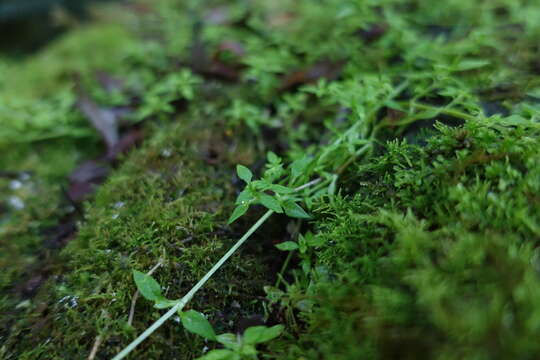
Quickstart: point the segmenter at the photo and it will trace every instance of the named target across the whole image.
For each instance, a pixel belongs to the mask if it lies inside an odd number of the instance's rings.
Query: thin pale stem
[[[411,104],[404,103],[404,105],[409,105],[413,108],[424,110],[435,110],[442,114],[462,119],[466,121],[472,121],[477,119],[477,116],[471,115],[461,111],[454,109],[448,107],[450,106],[441,107],[441,108],[427,104],[415,102]],[[399,125],[406,125],[411,122],[418,120],[413,118],[413,120],[409,121],[405,121],[397,123]]]
[[[293,190],[296,192],[300,191],[304,189],[312,186],[322,181],[322,178],[318,178],[316,179],[311,181],[296,188]]]
[[[213,275],[236,251],[274,212],[273,210],[268,210],[234,245],[199,281],[196,285],[167,312],[142,333],[124,349],[111,360],[120,360],[124,358],[166,321],[178,311],[182,310],[185,306],[193,297],[197,292]],[[318,178],[295,189],[296,192],[301,190],[319,183],[322,179]]]
[[[182,310],[185,306],[193,297],[197,292],[211,277],[237,250],[273,213],[273,210],[268,210],[235,244],[206,274],[183,298],[160,318],[142,333],[131,343],[111,360],[119,360],[124,358],[132,351],[143,341],[148,337],[166,321],[178,311]]]
[[[103,337],[100,335],[99,334],[96,338],[90,353],[87,359],[88,360],[94,360],[97,354],[97,352],[103,340]]]

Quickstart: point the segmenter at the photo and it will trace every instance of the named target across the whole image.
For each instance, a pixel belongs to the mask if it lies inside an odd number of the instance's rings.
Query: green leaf
[[[133,276],[138,290],[145,299],[152,301],[160,301],[164,299],[161,293],[161,289],[159,284],[152,276],[148,275],[136,270],[133,270]]]
[[[230,350],[226,349],[219,349],[217,350],[213,350],[209,352],[201,357],[200,357],[195,360],[238,360],[240,359],[239,355]]]
[[[459,62],[455,68],[459,71],[466,71],[473,70],[487,66],[491,64],[490,61],[479,59],[464,59]]]
[[[429,109],[421,111],[414,115],[414,119],[422,120],[423,119],[431,119],[437,117],[440,113],[440,109],[434,108],[436,109]]]
[[[230,224],[240,217],[245,214],[249,207],[249,204],[242,204],[238,206],[237,206],[231,215],[228,221],[228,224]]]
[[[298,218],[308,219],[311,218],[309,214],[306,213],[304,209],[294,202],[292,201],[285,201],[282,205],[283,208],[286,214],[291,217]]]
[[[236,200],[236,204],[245,204],[249,202],[255,198],[251,190],[252,189],[247,188],[241,192],[238,196]]]
[[[163,309],[170,308],[177,304],[178,302],[178,300],[170,300],[163,297],[161,299],[155,300],[155,302],[154,307],[158,309]]]
[[[338,177],[334,174],[332,177],[331,183],[329,184],[328,189],[328,194],[330,195],[334,195],[336,191],[336,185]]]
[[[267,153],[267,159],[269,163],[274,164],[278,164],[281,162],[281,158],[276,155],[275,153],[270,151],[270,152]]]
[[[260,180],[256,180],[251,183],[250,186],[257,190],[262,191],[268,190],[272,185],[271,182],[270,182],[266,180],[262,179]]]
[[[254,345],[244,343],[242,347],[241,348],[241,356],[247,359],[255,359],[257,354],[257,351]]]
[[[251,171],[246,167],[242,165],[237,165],[237,171],[238,177],[247,183],[251,182],[253,175]]]
[[[272,302],[276,302],[283,298],[285,296],[285,292],[277,288],[269,286],[264,286],[263,289],[267,295],[268,299]]]
[[[290,241],[286,241],[276,245],[276,248],[283,251],[292,251],[298,249],[298,245],[296,242]]]
[[[306,170],[312,160],[309,157],[305,156],[303,158],[296,160],[290,165],[292,174],[292,177],[295,178],[303,174],[305,174]]]
[[[499,120],[498,119],[497,125],[501,124],[507,126],[512,126],[527,125],[531,126],[538,125],[529,119],[526,119],[521,116],[517,115],[512,115]]]
[[[282,209],[279,201],[273,197],[269,195],[262,193],[260,194],[259,195],[259,199],[262,205],[266,207],[271,210],[275,211],[277,213],[282,213],[283,211]]]
[[[248,328],[244,333],[243,337],[246,344],[254,344],[266,342],[273,339],[277,337],[283,332],[284,326],[282,325],[277,325],[269,328],[265,326],[256,326]]]
[[[203,314],[198,312],[194,310],[190,310],[180,314],[181,321],[186,330],[210,340],[216,340],[216,335],[214,329]]]
[[[217,336],[217,341],[222,344],[227,348],[232,349],[234,350],[239,348],[240,346],[236,335],[231,333],[225,333]]]
[[[307,245],[310,247],[318,247],[323,246],[326,242],[324,238],[313,235],[311,232],[307,232],[304,237]],[[300,235],[301,237],[303,236],[301,235]]]
[[[294,192],[294,189],[282,185],[276,184],[272,184],[270,185],[269,185],[268,189],[271,190],[276,193],[281,194],[289,194]]]

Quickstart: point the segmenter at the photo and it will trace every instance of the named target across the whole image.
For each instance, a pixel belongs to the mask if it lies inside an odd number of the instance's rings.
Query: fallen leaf
[[[144,134],[142,130],[138,128],[134,128],[129,130],[124,134],[123,134],[118,142],[114,147],[108,156],[108,160],[114,160],[119,154],[124,153],[131,149],[131,148],[139,143],[143,140]]]
[[[101,179],[107,176],[108,172],[108,168],[102,164],[96,161],[91,160],[85,162],[78,167],[70,174],[69,178],[71,182],[88,182],[93,181],[97,179]]]
[[[79,108],[95,129],[98,131],[105,142],[109,151],[112,150],[119,140],[118,127],[117,123],[118,117],[116,113],[110,109],[105,108],[98,106],[87,94],[80,92],[78,103],[77,104]]]
[[[96,186],[104,181],[109,171],[108,167],[96,161],[91,160],[85,162],[74,170],[69,177],[70,181],[69,190],[68,188],[67,194],[72,201],[77,202],[81,201],[94,191]]]
[[[331,80],[336,79],[340,74],[345,61],[338,61],[334,62],[330,61],[321,61],[306,69],[296,70],[288,74],[283,78],[281,88],[280,86],[280,91],[286,91],[291,90],[301,85],[315,82],[321,78],[325,78]]]
[[[106,91],[110,93],[118,90],[122,90],[124,86],[123,81],[113,76],[106,72],[102,71],[97,71],[95,75],[100,84]]]
[[[220,60],[220,55],[227,51],[238,57],[243,55],[245,51],[239,43],[231,42],[223,42],[213,56],[208,55],[207,47],[203,40],[201,35],[203,27],[202,22],[197,22],[193,28],[193,39],[191,47],[191,51],[190,68],[194,71],[204,76],[214,77],[231,81],[237,81],[240,76],[240,69],[242,66],[238,61],[238,64],[227,64]]]
[[[377,23],[375,24],[370,24],[367,28],[358,30],[355,34],[357,35],[367,44],[374,42],[382,37],[387,31],[389,27],[386,23]]]
[[[242,44],[236,41],[224,41],[218,46],[218,50],[216,54],[219,54],[223,52],[227,52],[227,51],[233,54],[238,57],[243,57],[246,53],[246,52]]]

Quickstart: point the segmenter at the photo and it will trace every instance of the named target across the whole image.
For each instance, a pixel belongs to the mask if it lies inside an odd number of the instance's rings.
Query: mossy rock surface
[[[244,323],[264,315],[268,325],[283,323],[287,329],[281,337],[260,348],[259,359],[534,359],[540,356],[540,285],[538,265],[540,163],[538,159],[540,104],[539,62],[540,8],[531,0],[482,1],[450,0],[439,6],[420,0],[285,0],[238,2],[214,1],[142,0],[125,12],[121,6],[93,26],[82,27],[22,63],[0,58],[0,136],[0,149],[16,149],[0,159],[0,164],[17,174],[32,169],[31,181],[15,183],[0,172],[0,193],[14,200],[0,206],[0,266],[5,268],[0,279],[0,356],[9,359],[85,359],[97,345],[96,359],[110,359],[163,313],[142,297],[137,300],[132,325],[128,321],[135,290],[132,270],[147,271],[161,262],[154,274],[167,298],[180,299],[262,214],[262,205],[254,206],[233,225],[226,223],[245,184],[233,172],[238,163],[249,167],[258,181],[273,165],[278,187],[307,185],[294,200],[313,217],[301,220],[275,214],[188,304],[207,315],[217,332],[242,332]],[[70,172],[80,163],[100,156],[99,137],[77,105],[83,94],[105,113],[121,109],[130,114],[116,125],[123,130],[136,129],[147,135],[141,147],[108,163],[111,175],[81,210],[77,233],[62,252],[43,250],[43,230],[65,216],[62,189]],[[132,358],[165,359],[192,359],[217,346],[189,333],[173,318],[137,348]],[[35,272],[48,281],[21,296],[16,282]],[[291,253],[276,250],[274,245],[285,242]],[[125,13],[120,25],[105,20]],[[26,205],[25,211],[13,211],[17,199]],[[266,188],[266,198],[282,194]],[[107,85],[95,73],[104,70]]]
[[[313,256],[315,271],[305,293],[311,301],[310,310],[303,313],[308,325],[307,332],[302,331],[298,339],[284,346],[289,358],[331,359],[535,359],[540,352],[537,340],[540,333],[540,277],[538,259],[540,208],[537,195],[540,188],[539,130],[477,122],[455,129],[443,127],[422,147],[396,142],[388,144],[384,155],[366,164],[357,165],[349,174],[349,194],[331,204],[319,204],[314,241],[321,245]]]
[[[94,201],[88,204],[85,218],[77,236],[62,253],[62,262],[26,311],[23,320],[15,319],[2,354],[8,359],[82,359],[87,357],[97,336],[101,335],[103,340],[98,358],[109,358],[119,352],[126,343],[161,315],[148,300],[139,297],[135,308],[133,326],[127,324],[132,299],[136,289],[132,274],[133,268],[146,272],[159,262],[164,263],[153,276],[163,285],[163,294],[172,299],[182,297],[231,246],[237,234],[226,225],[236,190],[232,185],[235,175],[230,164],[212,165],[207,161],[208,146],[227,145],[225,135],[207,121],[181,119],[179,123],[157,130],[155,136],[142,148],[132,153],[118,171],[99,190]],[[265,235],[257,235],[252,240],[254,244],[237,253],[204,287],[190,305],[207,314],[216,328],[225,331],[234,331],[241,320],[263,316],[260,298],[264,296],[263,286],[272,280],[280,253],[272,249],[271,238],[272,230],[266,228]],[[194,358],[206,345],[201,339],[184,331],[178,321],[170,321],[138,349],[137,356],[151,359],[166,358]]]

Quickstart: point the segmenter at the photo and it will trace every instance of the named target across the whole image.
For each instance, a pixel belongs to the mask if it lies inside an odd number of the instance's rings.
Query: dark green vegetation
[[[396,142],[388,145],[386,154],[354,168],[348,186],[349,196],[336,198],[333,204],[318,204],[312,242],[318,247],[301,257],[325,274],[310,283],[310,275],[292,286],[299,301],[309,301],[310,311],[303,311],[309,329],[284,352],[295,358],[301,355],[313,358],[352,359],[356,358],[451,359],[534,359],[540,351],[536,338],[540,329],[540,270],[538,261],[540,164],[538,157],[538,130],[499,126],[483,123],[469,123],[460,129],[441,128],[442,133],[430,138],[428,146],[418,147]]]
[[[12,56],[16,56],[28,51],[35,51],[68,29],[68,23],[70,22],[83,20],[88,17],[87,6],[101,0],[0,0],[0,33],[5,34],[9,34],[9,36],[4,36],[0,45],[0,51],[8,53]]]
[[[0,59],[0,148],[11,155],[0,159],[3,170],[0,192],[7,199],[0,209],[0,315],[0,356],[9,359],[86,359],[96,344],[97,358],[110,359],[163,313],[142,297],[137,300],[132,324],[127,323],[135,287],[131,270],[146,272],[161,262],[154,275],[168,299],[179,299],[262,214],[262,206],[253,206],[231,226],[227,223],[243,185],[233,172],[237,163],[250,167],[255,179],[265,178],[264,169],[274,169],[273,183],[293,187],[320,179],[297,195],[311,219],[295,219],[276,213],[187,305],[207,315],[217,333],[242,331],[253,317],[262,316],[268,325],[285,324],[284,335],[261,347],[258,358],[299,359],[532,359],[540,356],[540,260],[537,248],[540,239],[539,76],[540,6],[534,1],[499,0],[485,1],[448,0],[439,5],[420,0],[342,1],[275,0],[245,3],[180,1],[166,0],[120,8],[101,8],[97,24],[73,32],[24,62]],[[106,111],[120,107],[130,110],[119,128],[137,126],[147,135],[142,147],[107,164],[114,169],[78,218],[78,233],[61,252],[44,246],[44,231],[70,212],[61,190],[70,172],[82,161],[99,156],[98,138],[79,108],[85,96]],[[137,348],[131,358],[198,358],[209,343],[188,332],[173,318]],[[256,202],[281,210],[258,189]],[[122,25],[105,25],[112,13]],[[279,192],[269,188],[264,194],[276,198]],[[122,82],[107,90],[111,77]],[[96,71],[107,74],[108,81],[100,81]],[[36,289],[26,289],[40,275]],[[29,180],[19,172],[32,170]]]

